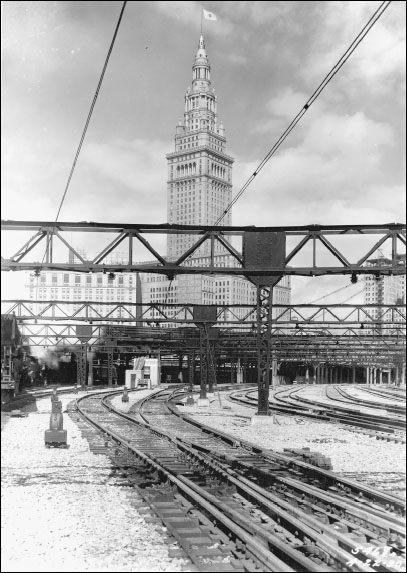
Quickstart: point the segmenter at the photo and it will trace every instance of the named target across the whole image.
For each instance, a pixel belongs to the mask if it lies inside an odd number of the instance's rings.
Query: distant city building
[[[364,275],[364,304],[385,305],[406,304],[406,274],[402,275]],[[393,324],[403,322],[402,316],[392,310],[381,308],[368,310],[373,323],[376,321],[376,328],[384,329],[384,323],[390,323],[387,327],[390,333]],[[373,266],[377,267],[391,264],[391,260],[383,255],[377,257],[366,262],[366,266]],[[398,264],[405,268],[406,264],[406,255],[398,255]]]
[[[62,302],[61,307],[68,316],[80,311],[83,302],[94,302],[93,306],[94,310],[81,311],[81,317],[87,312],[90,319],[100,316],[105,316],[110,313],[111,318],[120,319],[129,318],[129,314],[121,308],[115,309],[115,305],[101,304],[99,303],[120,302],[118,303],[140,302],[141,290],[137,273],[122,273],[118,274],[104,273],[91,274],[68,272],[47,271],[42,273],[38,277],[31,274],[27,275],[27,286],[30,300],[37,301],[36,305],[30,304],[30,310],[37,312],[41,311],[45,306],[41,301],[57,300]],[[126,262],[126,254],[116,253],[105,260],[106,264],[120,264]],[[70,252],[69,263],[79,262]],[[77,251],[80,256],[86,260],[86,253],[82,251]],[[76,303],[63,305],[64,301],[70,301]],[[135,307],[131,313],[136,314]]]
[[[167,194],[168,223],[184,225],[215,225],[232,200],[232,166],[234,159],[226,154],[226,143],[225,130],[217,115],[217,98],[211,84],[209,63],[202,35],[192,69],[192,88],[188,88],[185,97],[184,119],[177,124],[175,138],[175,151],[167,155],[168,169]],[[171,308],[167,305],[200,304],[217,305],[220,325],[240,320],[252,323],[255,319],[253,313],[248,317],[248,308],[220,308],[236,305],[256,305],[256,287],[242,276],[178,274],[171,282],[165,275],[140,273],[140,284],[137,273],[121,273],[109,280],[109,273],[88,274],[67,272],[43,272],[40,277],[28,276],[29,299],[37,301],[40,309],[42,300],[78,301],[75,305],[66,306],[68,313],[78,312],[83,301],[94,301],[95,312],[117,319],[128,318],[124,310],[99,304],[113,302],[127,302],[160,303],[169,317],[179,320],[192,318],[176,307]],[[197,236],[181,233],[168,235],[167,246],[167,258],[174,261],[197,241]],[[274,289],[274,304],[289,305],[291,297],[290,277],[285,275]],[[184,265],[199,266],[209,266],[211,244],[207,241],[185,261]],[[238,266],[238,262],[231,257],[223,245],[215,241],[214,250],[214,264],[219,267]],[[143,309],[143,323],[160,321],[160,326],[175,327],[181,323],[166,322],[158,307],[147,312]],[[104,261],[107,265],[127,263],[126,255],[112,252],[110,258]],[[219,225],[232,225],[232,214],[230,208]],[[71,252],[68,260],[72,264],[80,261]],[[78,250],[77,254],[86,260],[86,253]]]
[[[175,138],[175,151],[167,155],[168,167],[167,200],[167,218],[169,223],[197,225],[214,225],[232,200],[232,166],[234,159],[226,154],[226,139],[223,125],[218,123],[217,104],[217,97],[211,85],[210,74],[211,70],[205,48],[204,40],[201,35],[192,71],[192,89],[188,87],[185,97],[184,119],[177,124]],[[168,235],[167,254],[171,259],[183,254],[193,243],[196,237],[184,234]],[[199,249],[199,255],[209,254],[210,244],[206,243]],[[231,225],[231,212],[229,211],[222,220],[222,225]],[[218,252],[224,252],[224,247],[217,245]]]
[[[224,125],[218,121],[217,97],[211,83],[210,67],[203,37],[201,35],[192,70],[192,88],[188,87],[185,97],[184,119],[177,124],[175,138],[175,151],[166,156],[168,165],[167,200],[167,221],[174,224],[211,226],[216,224],[232,200],[232,166],[234,159],[226,154],[226,140]],[[142,274],[141,279],[143,301],[178,304],[211,304],[219,306],[256,305],[256,287],[242,276],[208,275],[178,275],[170,282],[165,275]],[[197,240],[197,235],[179,234],[168,235],[167,246],[167,258],[174,260],[187,251]],[[290,276],[285,276],[274,290],[274,304],[289,304],[291,299]],[[209,266],[210,242],[206,241],[184,264],[194,266]],[[215,243],[214,262],[218,267],[238,266],[238,262],[230,256],[222,245]],[[219,321],[243,320],[248,314],[248,308],[219,309]],[[219,225],[232,225],[232,213],[229,208]],[[178,308],[165,310],[180,320],[183,316]],[[148,314],[148,318],[158,320],[162,317],[157,309]],[[254,318],[252,314],[246,322],[253,322]],[[171,323],[166,326],[177,326]]]

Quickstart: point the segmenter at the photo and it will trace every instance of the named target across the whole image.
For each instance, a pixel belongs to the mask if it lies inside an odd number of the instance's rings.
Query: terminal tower
[[[167,205],[167,223],[191,225],[214,225],[232,200],[232,166],[234,159],[226,154],[226,139],[223,124],[219,122],[217,112],[217,97],[210,78],[211,69],[205,47],[204,39],[201,35],[192,70],[192,88],[188,87],[185,97],[184,119],[177,124],[175,138],[175,151],[166,156],[168,164]],[[186,251],[195,242],[192,235],[168,235],[167,254],[170,259],[176,258]],[[204,244],[199,251],[200,256],[209,254],[210,244]],[[232,225],[230,210],[222,220],[222,225]]]

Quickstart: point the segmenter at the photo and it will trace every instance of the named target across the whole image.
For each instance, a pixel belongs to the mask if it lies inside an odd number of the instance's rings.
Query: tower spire
[[[212,87],[210,75],[211,69],[205,47],[204,37],[201,33],[192,68],[192,84],[186,91],[185,98],[184,121],[177,123],[174,152],[167,155],[168,165],[168,222],[172,223],[213,225],[232,199],[232,165],[234,160],[226,154],[226,139],[223,125],[218,123],[217,110],[217,98]],[[176,257],[193,244],[194,237],[186,235],[181,236],[169,235],[168,242],[168,255]],[[231,225],[231,215],[229,212],[224,221],[225,225]],[[206,255],[210,245],[203,246],[199,253]],[[223,247],[219,247],[218,255]]]

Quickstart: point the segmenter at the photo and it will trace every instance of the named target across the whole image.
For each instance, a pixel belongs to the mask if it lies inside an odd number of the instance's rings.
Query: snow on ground
[[[10,418],[2,431],[2,517],[2,572],[95,571],[123,572],[130,571],[182,571],[185,560],[169,558],[168,548],[160,534],[161,527],[157,528],[144,520],[130,502],[136,498],[134,489],[120,486],[120,478],[113,477],[111,463],[106,456],[93,454],[73,421],[65,413],[63,420],[68,436],[69,449],[49,448],[44,447],[44,431],[49,428],[51,404],[49,397],[37,401],[37,411],[23,418]],[[60,395],[64,410],[67,404],[78,395]]]
[[[221,395],[221,406],[217,394],[211,398],[210,408],[183,405],[180,410],[207,425],[258,445],[264,448],[282,452],[284,448],[298,448],[309,447],[311,451],[316,451],[331,458],[334,472],[405,472],[405,448],[404,444],[376,440],[366,435],[350,431],[333,423],[317,422],[309,421],[305,418],[280,415],[276,415],[276,424],[262,427],[261,424],[251,425],[251,419],[255,412],[255,409],[231,403]]]

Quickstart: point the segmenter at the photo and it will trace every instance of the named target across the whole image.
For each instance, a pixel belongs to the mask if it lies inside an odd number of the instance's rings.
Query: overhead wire
[[[343,304],[354,298],[360,294],[364,292],[364,289],[361,289],[355,293],[343,301],[342,301],[338,304]]]
[[[327,294],[312,301],[305,303],[308,304],[314,304],[314,303],[329,297],[330,296],[348,288],[354,285],[350,284],[346,284],[348,285],[343,286],[338,289],[335,290],[330,293]]]
[[[82,134],[75,156],[68,178],[59,206],[54,223],[54,227],[57,222],[71,182],[75,169],[90,122],[100,90],[116,39],[127,2],[127,0],[123,2],[123,3],[113,36],[104,64],[90,108]],[[53,228],[50,235],[48,235],[46,248],[41,265],[42,266],[52,238],[55,228]]]
[[[334,76],[346,62],[357,47],[391,3],[391,0],[382,2],[382,3],[355,38],[347,49],[325,77],[308,100],[270,150],[253,173],[248,179],[238,193],[232,200],[215,223],[215,226],[219,224],[237,201],[243,194],[261,170],[275,153],[290,133],[299,122],[311,106],[316,100]]]

